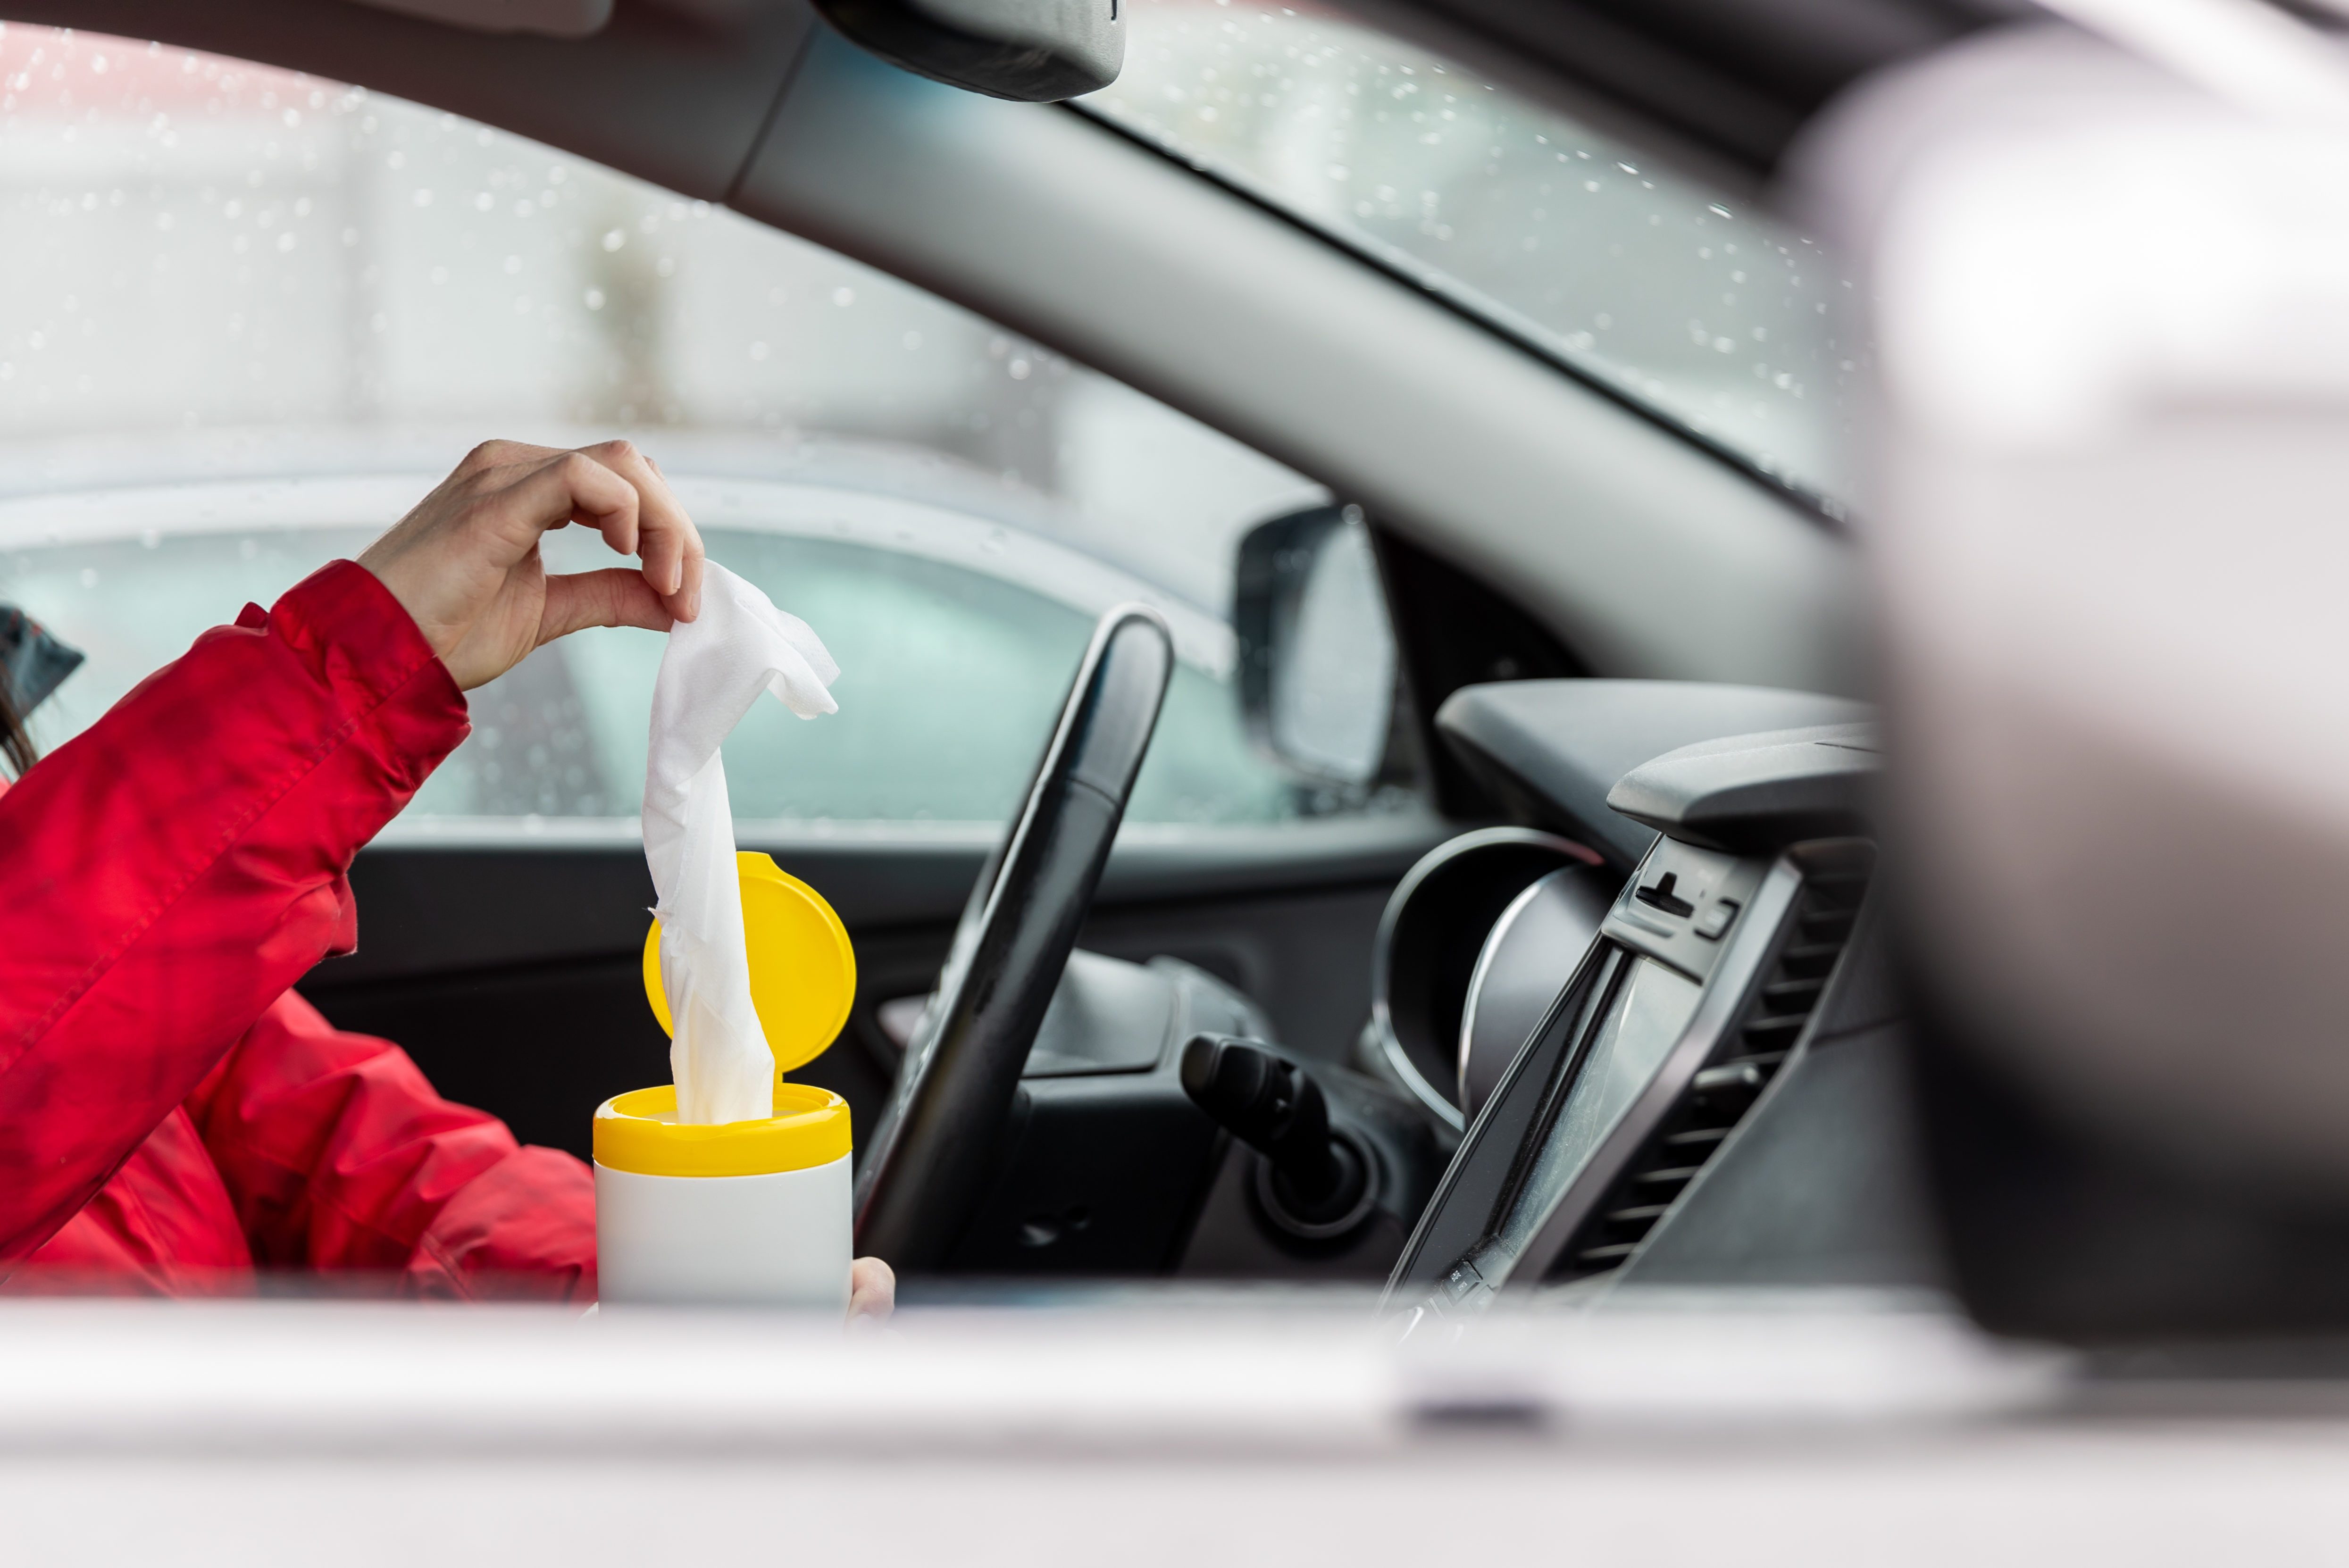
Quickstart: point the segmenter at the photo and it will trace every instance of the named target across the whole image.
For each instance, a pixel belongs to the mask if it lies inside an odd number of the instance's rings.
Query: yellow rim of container
[[[617,1095],[598,1109],[592,1126],[595,1162],[609,1169],[638,1174],[678,1177],[715,1177],[770,1174],[824,1166],[848,1154],[853,1147],[849,1107],[838,1094],[812,1085],[780,1082],[775,1085],[771,1118],[718,1124],[679,1124],[675,1121],[676,1090],[670,1084]]]

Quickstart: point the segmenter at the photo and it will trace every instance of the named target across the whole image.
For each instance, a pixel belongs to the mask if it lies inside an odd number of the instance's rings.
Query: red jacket
[[[352,859],[469,731],[463,698],[403,608],[368,572],[346,561],[210,633],[1,795],[0,799],[0,1289],[128,1289],[170,1295],[252,1292],[255,1265],[345,1271],[408,1295],[593,1298],[593,1181],[574,1157],[518,1144],[495,1118],[441,1100],[405,1054],[386,1041],[337,1032],[288,987],[323,957],[354,950],[357,916],[346,872]]]

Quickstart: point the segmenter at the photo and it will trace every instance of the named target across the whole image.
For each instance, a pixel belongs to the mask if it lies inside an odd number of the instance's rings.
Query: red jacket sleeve
[[[372,574],[347,561],[329,565],[287,593],[266,616],[250,607],[235,626],[214,629],[0,796],[0,1269],[35,1250],[78,1210],[295,979],[329,953],[351,950],[356,923],[346,872],[352,854],[387,822],[467,731],[463,698],[405,611]]]
[[[584,1163],[557,1150],[520,1146],[495,1117],[441,1099],[405,1054],[388,1041],[336,1031],[305,1000],[290,993],[279,999],[192,1094],[187,1106],[229,1191],[258,1264],[375,1273],[394,1279],[404,1294],[472,1299],[498,1296],[593,1297],[595,1248],[593,1181]]]

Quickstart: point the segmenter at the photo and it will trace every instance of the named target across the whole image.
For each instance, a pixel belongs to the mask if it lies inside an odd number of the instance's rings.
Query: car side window
[[[843,665],[840,716],[813,727],[761,708],[729,745],[738,816],[799,821],[994,821],[1011,810],[1098,614],[1137,598],[1165,612],[1182,663],[1130,813],[1137,822],[1267,822],[1378,802],[1296,779],[1251,746],[1237,707],[1230,595],[1237,541],[1264,520],[1330,500],[1317,484],[1160,404],[898,280],[750,221],[457,117],[295,73],[143,43],[12,24],[0,32],[0,203],[25,240],[0,252],[0,404],[15,459],[0,467],[0,599],[18,603],[89,656],[35,720],[36,741],[53,748],[247,599],[264,603],[326,560],[354,554],[484,435],[568,445],[625,432],[659,459],[720,559],[816,626]],[[614,631],[559,643],[471,696],[476,733],[428,784],[398,827],[494,835],[557,819],[620,820],[638,810],[658,634]],[[552,570],[610,564],[598,541],[571,530],[547,542]]]

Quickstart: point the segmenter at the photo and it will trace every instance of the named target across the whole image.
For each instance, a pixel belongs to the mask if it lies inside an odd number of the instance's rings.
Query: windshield
[[[1115,86],[1081,100],[1085,107],[1435,290],[1504,331],[1832,511],[1845,490],[1837,451],[1845,433],[1845,388],[1857,364],[1837,335],[1828,297],[1842,285],[1819,246],[1620,144],[1398,39],[1316,9],[1233,0],[1141,0],[1133,7],[1126,67]]]

